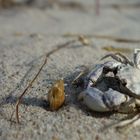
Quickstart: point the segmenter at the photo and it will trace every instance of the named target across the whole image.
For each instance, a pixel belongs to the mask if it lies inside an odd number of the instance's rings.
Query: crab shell
[[[123,66],[125,67],[122,67],[118,70],[117,75],[119,78],[120,79],[122,79],[126,81],[126,86],[129,90],[135,94],[140,95],[140,69],[138,69],[135,67],[127,66]]]
[[[107,67],[112,68],[121,66],[121,63],[120,62],[108,61],[102,64],[97,64],[85,78],[84,84],[85,82],[84,87],[85,88],[92,87],[90,86],[94,84],[92,83],[95,83],[100,77],[102,73],[104,67]]]
[[[78,99],[83,101],[84,104],[90,109],[94,111],[101,112],[115,111],[123,113],[131,113],[135,111],[137,111],[137,107],[140,107],[139,98],[137,98],[137,104],[135,97],[139,96],[140,94],[140,70],[135,67],[130,66],[122,63],[120,62],[112,61],[108,61],[106,62],[101,64],[97,64],[85,78],[84,82],[84,86],[85,90],[79,94],[79,95]],[[106,71],[104,74],[104,67],[108,67],[111,71],[116,69],[117,71],[117,76],[116,73],[112,76],[111,77],[115,79],[117,78],[119,80],[120,84],[120,86],[118,82],[117,88],[114,89],[112,86],[112,82],[116,85],[113,81],[108,82],[106,81],[101,81],[106,79],[105,78],[104,76],[110,77],[110,75],[106,75]],[[126,84],[122,85],[122,81],[123,82],[126,81]],[[129,92],[129,94],[127,93],[125,92]],[[130,96],[133,95],[132,97]]]
[[[102,91],[98,89],[93,87],[89,87],[89,88],[80,93],[78,97],[78,100],[82,100],[85,105],[90,109],[94,111],[101,112],[115,111],[119,110],[120,106],[128,100],[128,98],[123,94],[121,94],[121,93],[110,88],[109,89],[108,91],[104,92],[102,92]]]
[[[107,63],[97,65],[87,76],[86,79],[89,79],[89,82],[87,87],[84,91],[79,94],[78,99],[83,101],[84,104],[90,109],[94,111],[100,112],[104,112],[115,111],[123,113],[131,113],[137,110],[137,107],[140,107],[140,103],[139,102],[140,100],[137,100],[137,104],[135,98],[132,98],[126,95],[125,94],[111,88],[111,84],[107,83],[104,80],[103,82],[103,86],[101,83],[97,83],[94,87],[92,79],[93,80],[97,81],[101,76],[102,78],[102,73],[104,66],[108,66],[110,68],[114,68],[118,67],[118,71],[117,75],[119,78],[120,79],[125,79],[126,83],[127,81],[126,87],[131,90],[135,93],[138,94],[140,90],[139,86],[140,84],[140,77],[137,76],[140,75],[140,70],[131,66],[128,66],[117,62],[111,61],[108,62],[105,62]],[[106,88],[102,88],[102,86]],[[107,88],[109,86],[110,88]]]

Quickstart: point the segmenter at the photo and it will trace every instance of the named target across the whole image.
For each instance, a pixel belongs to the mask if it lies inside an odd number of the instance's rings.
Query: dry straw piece
[[[81,45],[89,46],[91,44],[88,38],[82,35],[80,35],[79,37],[78,35],[78,40],[83,44]]]
[[[109,52],[118,52],[127,53],[131,53],[132,51],[132,49],[128,48],[123,48],[110,46],[104,46],[102,49]]]

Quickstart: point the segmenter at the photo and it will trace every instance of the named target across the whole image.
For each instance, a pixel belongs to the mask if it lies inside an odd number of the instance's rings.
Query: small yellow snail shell
[[[52,87],[49,91],[48,94],[48,99],[50,106],[51,110],[58,110],[63,104],[65,99],[64,86],[64,81],[62,80],[58,80]]]

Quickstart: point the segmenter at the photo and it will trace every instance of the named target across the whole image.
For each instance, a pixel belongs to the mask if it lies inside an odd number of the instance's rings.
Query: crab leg
[[[83,71],[79,73],[77,77],[76,75],[76,77],[72,82],[73,85],[79,85],[83,84],[83,78],[82,80],[84,73],[85,75],[84,71]]]
[[[85,66],[85,70],[81,71],[76,77],[75,79],[74,77],[74,80],[72,82],[73,85],[79,86],[84,84],[84,77],[88,72],[89,69],[86,67]]]
[[[123,63],[123,60],[114,54],[109,54],[105,55],[105,56],[101,58],[101,60],[105,59],[109,57],[111,57],[117,61]]]
[[[114,54],[117,55],[123,58],[124,60],[125,65],[126,64],[131,64],[129,65],[134,66],[134,63],[130,60],[129,59],[129,58],[122,54],[118,52]]]
[[[120,53],[114,53],[116,54],[111,54],[105,55],[105,56],[101,58],[101,60],[105,59],[109,57],[111,57],[117,61],[123,63],[124,64],[128,64],[132,66],[134,66],[133,62],[128,59],[127,57]]]
[[[135,126],[140,124],[140,114],[138,114],[133,117],[126,120],[121,121],[113,126],[117,127],[115,128],[122,128],[131,124],[133,124]]]

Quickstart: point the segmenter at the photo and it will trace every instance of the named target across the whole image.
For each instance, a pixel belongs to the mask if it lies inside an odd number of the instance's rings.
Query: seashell
[[[65,100],[64,85],[64,80],[60,80],[56,81],[56,82],[49,91],[48,94],[48,99],[50,106],[51,110],[58,110],[63,104]]]

